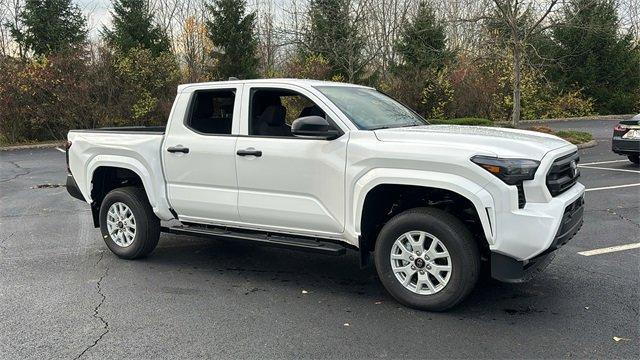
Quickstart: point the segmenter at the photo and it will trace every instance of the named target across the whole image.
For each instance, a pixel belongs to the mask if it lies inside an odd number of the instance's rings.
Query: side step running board
[[[163,232],[176,234],[211,238],[223,240],[234,240],[249,241],[264,245],[279,247],[310,252],[313,252],[336,256],[346,254],[346,248],[339,244],[314,238],[309,238],[258,232],[248,232],[226,228],[220,228],[201,226],[176,226],[166,227],[162,226],[161,231]]]

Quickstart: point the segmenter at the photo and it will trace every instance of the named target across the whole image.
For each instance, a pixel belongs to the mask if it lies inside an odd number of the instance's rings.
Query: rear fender
[[[87,179],[84,188],[80,188],[85,198],[91,203],[94,201],[91,198],[91,189],[93,176],[96,170],[101,167],[111,167],[122,168],[130,170],[139,176],[143,184],[147,196],[155,214],[162,220],[168,220],[173,219],[163,186],[154,182],[149,171],[141,162],[134,158],[116,155],[98,155],[91,160],[87,166]],[[162,178],[158,180],[164,181]]]

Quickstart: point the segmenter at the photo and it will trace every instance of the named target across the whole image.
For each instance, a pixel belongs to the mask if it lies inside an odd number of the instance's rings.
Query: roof
[[[178,87],[178,93],[184,89],[192,86],[196,86],[200,87],[208,85],[231,84],[229,85],[246,84],[276,83],[299,85],[303,87],[312,86],[339,86],[352,87],[369,88],[365,86],[347,83],[307,79],[285,78],[269,78],[265,79],[234,80],[222,81],[180,84]]]

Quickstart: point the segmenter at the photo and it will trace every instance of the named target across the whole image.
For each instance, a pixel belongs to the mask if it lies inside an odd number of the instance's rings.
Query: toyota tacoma
[[[294,79],[228,81],[180,85],[166,127],[128,127],[70,131],[66,142],[69,194],[90,204],[94,225],[99,227],[107,247],[120,258],[133,259],[148,255],[155,248],[162,232],[234,240],[334,255],[343,254],[349,249],[358,251],[363,265],[372,259],[383,286],[399,302],[418,309],[441,311],[452,307],[469,295],[484,270],[497,280],[522,283],[546,267],[556,250],[575,235],[583,223],[584,186],[577,182],[579,175],[577,146],[549,134],[514,129],[430,124],[410,109],[374,88],[349,84]]]

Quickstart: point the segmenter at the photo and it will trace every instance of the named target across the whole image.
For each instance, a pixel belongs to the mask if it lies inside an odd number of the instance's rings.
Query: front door
[[[241,92],[243,86],[229,86],[225,87],[201,89],[178,95],[189,98],[183,101],[187,116],[173,119],[167,132],[162,151],[168,195],[172,208],[176,211],[181,221],[193,222],[216,223],[237,222],[239,219],[237,205],[238,192],[237,187],[235,150],[239,125]],[[173,112],[185,114],[176,108]]]
[[[344,189],[346,154],[348,134],[334,140],[323,140],[299,138],[292,135],[290,125],[292,121],[301,116],[317,115],[326,117],[327,113],[311,93],[294,87],[261,85],[245,88],[243,103],[243,129],[236,145],[236,159],[238,179],[238,208],[241,221],[261,228],[284,232],[319,234],[339,234],[343,232],[345,215]]]

